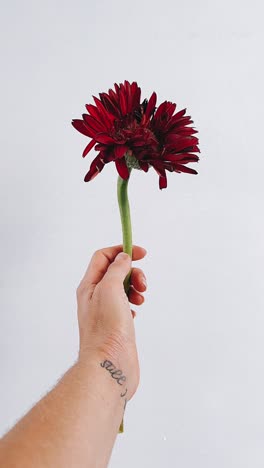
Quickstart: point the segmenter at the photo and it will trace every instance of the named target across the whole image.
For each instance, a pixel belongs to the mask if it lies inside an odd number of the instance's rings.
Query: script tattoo
[[[120,385],[123,386],[123,383],[126,382],[126,378],[122,371],[117,369],[111,361],[107,360],[104,361],[100,363],[101,367],[106,369],[110,374],[113,379]],[[126,390],[120,394],[121,399],[122,398],[126,396],[128,390],[126,387]],[[125,402],[124,409],[125,410],[127,402],[127,398],[125,398]]]
[[[123,383],[121,383],[126,381],[126,377],[124,376],[122,371],[117,369],[110,360],[104,360],[100,365],[107,370],[111,374],[112,378],[116,380],[119,385],[123,385]]]
[[[127,387],[125,391],[125,392],[120,394],[121,397],[124,397],[125,396],[127,392]]]

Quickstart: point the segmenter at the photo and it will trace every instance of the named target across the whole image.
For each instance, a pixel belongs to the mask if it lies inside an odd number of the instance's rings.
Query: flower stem
[[[132,259],[132,228],[131,223],[130,210],[127,190],[128,186],[129,178],[125,180],[118,176],[117,189],[117,194],[120,213],[122,227],[123,239],[123,251],[128,254]],[[131,272],[130,272],[125,279],[124,284],[124,288],[127,294],[129,289]]]
[[[129,178],[125,180],[118,176],[117,187],[117,193],[120,215],[122,227],[123,239],[123,251],[128,254],[132,259],[132,228],[131,223],[130,210],[128,196],[128,191],[127,193]],[[124,281],[124,288],[127,295],[129,290],[130,282],[131,270],[126,277]],[[119,428],[119,433],[124,433],[124,425],[123,418]],[[132,169],[129,169],[130,174]]]

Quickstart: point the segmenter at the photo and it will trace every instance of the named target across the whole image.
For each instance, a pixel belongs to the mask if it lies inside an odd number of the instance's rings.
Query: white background
[[[129,187],[133,224],[134,242],[147,248],[149,257],[141,263],[149,283],[145,305],[138,310],[136,325],[141,367],[141,385],[135,397],[127,406],[124,434],[118,437],[109,467],[144,468],[256,468],[264,466],[264,388],[263,209],[263,3],[255,0],[123,1],[60,0],[26,1],[1,1],[1,98],[0,102],[1,134],[1,205],[0,430],[2,434],[38,400],[76,359],[78,347],[75,290],[94,250],[121,242],[121,230],[116,198],[116,169],[109,164],[100,176],[86,185],[83,180],[93,154],[82,160],[81,153],[88,140],[70,126],[71,119],[80,117],[91,97],[126,79],[139,82],[144,97],[156,90],[160,102],[167,99],[187,108],[199,130],[201,162],[190,165],[199,171],[199,175],[169,174],[167,190],[159,191],[157,174],[152,170],[147,174],[134,171]]]

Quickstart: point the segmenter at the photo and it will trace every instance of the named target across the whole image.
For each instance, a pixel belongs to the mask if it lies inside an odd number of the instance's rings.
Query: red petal
[[[100,120],[101,116],[99,111],[97,107],[91,104],[86,104],[85,106],[87,110],[91,116],[98,120]]]
[[[90,104],[85,106],[90,115],[98,121],[105,125],[107,129],[111,129],[112,123],[115,118],[112,114],[107,113],[100,101],[98,100],[101,105],[101,106],[100,110],[99,108],[95,106]]]
[[[129,172],[125,159],[123,158],[124,159],[119,159],[115,161],[116,167],[119,174],[121,178],[127,180],[129,177]]]
[[[88,145],[86,147],[83,152],[82,156],[85,157],[94,146],[96,142],[93,138]]]
[[[116,158],[120,159],[121,158],[122,158],[129,148],[125,145],[116,145],[115,148],[115,154]]]
[[[185,115],[187,109],[185,109],[187,108],[183,109],[174,115],[172,118],[174,122],[179,119]]]
[[[118,104],[118,100],[116,92],[112,89],[109,89],[108,93],[110,98],[111,98],[112,102],[115,102],[113,103]]]
[[[155,119],[159,118],[166,110],[167,105],[167,101],[164,101],[164,102],[160,104],[156,111],[155,115]]]
[[[117,93],[118,96],[119,94],[119,87],[117,83],[114,84],[114,85],[116,93]]]
[[[127,81],[129,80],[125,80],[124,83],[124,85],[127,95],[129,95],[131,86],[129,82]]]
[[[189,153],[183,153],[186,155],[183,157],[184,163],[185,164],[188,162],[197,162],[199,161],[199,157],[197,155]]]
[[[96,141],[100,143],[109,145],[110,144],[116,143],[116,141],[106,133],[98,133],[96,136]]]
[[[131,86],[131,92],[133,97],[132,108],[131,110],[135,110],[136,109],[140,106],[141,88],[139,87],[138,86],[136,82],[133,82]]]
[[[86,175],[84,179],[85,182],[87,182],[93,179],[103,168],[105,164],[104,163],[101,158],[101,157],[100,153],[92,162],[90,166],[90,170],[89,171]]]
[[[192,123],[193,123],[190,116],[185,116],[181,118],[173,119],[176,117],[174,116],[173,116],[170,121],[169,124],[170,124],[170,128],[173,129],[186,126]]]
[[[96,143],[95,150],[98,151],[102,151],[106,150],[107,146],[103,144],[99,143],[97,145]]]
[[[120,111],[117,105],[114,104],[111,99],[107,93],[101,93],[99,94],[102,102],[106,110],[118,118],[120,117]]]
[[[160,176],[159,179],[159,188],[162,189],[166,188],[167,186],[167,177],[165,172],[165,177]]]
[[[196,152],[200,153],[200,150],[198,146],[196,145],[194,145],[191,150],[191,152]]]
[[[192,128],[187,127],[183,127],[181,128],[177,128],[176,131],[178,134],[183,135],[188,135],[190,136],[195,134],[199,132],[198,131]]]
[[[84,180],[85,182],[89,182],[90,181],[98,175],[99,172],[96,168],[92,170],[90,169],[86,175],[85,174]]]
[[[124,83],[125,85],[126,92],[127,98],[127,112],[129,113],[133,111],[133,106],[132,108],[133,103],[132,86],[126,79]]]
[[[155,108],[157,97],[156,93],[154,91],[150,98],[148,102],[147,107],[145,113],[146,118],[148,119],[151,115],[153,111]]]
[[[172,117],[173,113],[174,112],[176,108],[176,104],[171,102],[167,102],[166,112],[170,118]]]
[[[78,119],[74,119],[72,122],[73,127],[81,133],[86,136],[93,138],[94,134],[94,133],[91,132],[90,129],[88,129],[83,120]]]
[[[178,153],[174,154],[166,154],[164,155],[164,159],[165,161],[169,161],[174,162],[182,160],[184,156],[184,153]]]
[[[183,172],[193,174],[198,174],[196,173],[198,172],[193,169],[183,165],[179,164],[175,164],[174,169],[177,172]]]
[[[103,157],[104,162],[107,163],[115,160],[115,156],[113,151],[109,151],[111,152],[103,152],[105,153]]]
[[[120,93],[119,97],[120,101],[120,106],[122,115],[125,116],[127,113],[127,107],[126,96],[126,92],[123,84],[120,84]]]
[[[153,166],[156,171],[160,176],[165,177],[165,173],[164,164],[162,161],[157,161],[153,162],[151,161],[152,166]]]
[[[82,116],[85,122],[86,126],[92,130],[94,130],[96,133],[105,131],[106,130],[104,125],[103,125],[101,121],[98,121],[96,120],[92,117],[87,114],[83,114]]]
[[[198,139],[194,136],[193,137],[183,136],[175,134],[169,134],[166,139],[166,146],[169,145],[167,146],[175,147],[175,149],[178,152],[186,148],[197,144],[198,143]]]
[[[152,163],[152,165],[160,177],[159,178],[159,185],[160,189],[166,188],[167,186],[167,178],[165,169],[163,163],[160,161],[156,161],[158,162]]]
[[[143,161],[139,161],[139,164],[141,168],[144,172],[148,172],[149,168],[149,164],[148,163]]]
[[[164,156],[164,159],[165,161],[178,162],[184,161],[185,163],[188,162],[194,162],[199,160],[198,156],[194,154],[186,153],[178,153],[174,154],[168,154]]]
[[[104,107],[102,103],[97,97],[93,96],[93,98],[98,109],[101,115],[101,118],[107,123],[105,124],[112,123],[114,119],[115,120],[116,117],[107,111],[105,107]]]

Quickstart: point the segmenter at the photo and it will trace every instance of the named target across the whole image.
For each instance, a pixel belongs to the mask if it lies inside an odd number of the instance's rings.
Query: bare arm
[[[120,395],[121,391],[119,387],[100,365],[100,356],[94,356],[89,363],[82,364],[78,363],[69,370],[55,388],[38,403],[3,439],[0,446],[0,466],[7,468],[15,467],[19,468],[70,467],[106,467],[109,459],[122,417],[124,409],[124,403]]]
[[[122,246],[100,250],[95,254],[77,291],[80,338],[80,349],[78,361],[67,372],[53,390],[49,393],[7,434],[0,440],[0,466],[7,468],[106,468],[114,443],[123,415],[126,403],[135,393],[139,380],[139,371],[132,315],[123,287],[123,281],[132,264],[128,257],[115,258]],[[134,289],[144,291],[143,274],[140,269],[133,269],[132,281],[135,287],[131,289],[130,301],[139,305],[143,302],[143,297]],[[134,259],[141,259],[145,254],[144,249],[134,247]]]

